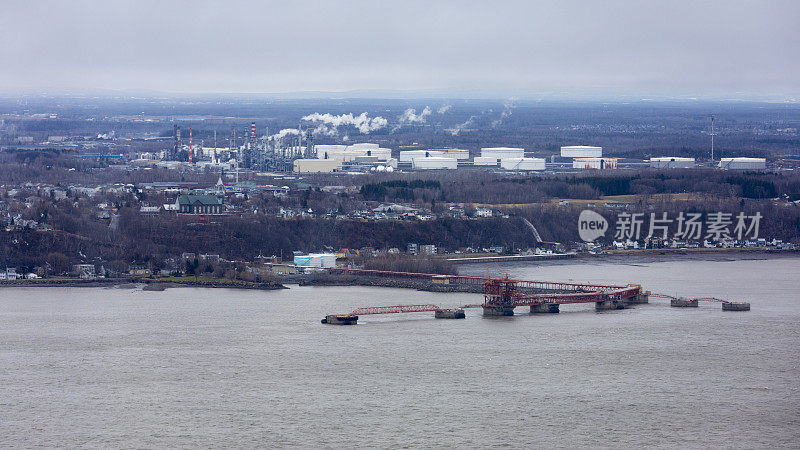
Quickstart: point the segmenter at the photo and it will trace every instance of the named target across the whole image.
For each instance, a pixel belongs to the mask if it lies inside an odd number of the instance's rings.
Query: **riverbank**
[[[60,277],[38,279],[0,280],[0,287],[113,287],[136,288],[139,283],[149,287],[145,290],[157,291],[177,287],[194,287],[263,290],[289,289],[285,284],[296,284],[300,286],[361,286],[402,288],[432,292],[482,292],[481,287],[453,284],[442,284],[418,280],[342,275],[332,275],[325,273],[285,276],[274,282],[253,282],[205,277],[166,277],[162,278],[134,277],[83,279]],[[597,255],[588,253],[570,254],[565,257],[482,257],[476,260],[459,261],[459,275],[485,276],[485,263],[492,262],[502,263],[511,267],[534,266],[553,266],[592,263],[639,264],[664,261],[687,260],[727,261],[761,259],[796,258],[800,256],[800,251],[753,249],[658,249],[613,251]]]
[[[158,286],[158,289],[147,289],[151,290],[163,290],[160,288],[179,287],[186,286],[193,287],[268,290],[288,289],[281,282],[250,282],[239,280],[233,280],[198,277],[173,277],[157,278],[135,277],[86,279],[68,278],[59,277],[59,278],[25,279],[0,281],[0,287],[112,287],[119,286],[132,288],[139,284],[143,284],[147,286]]]
[[[345,275],[315,274],[310,276],[296,279],[298,286],[358,286],[381,287],[400,288],[411,289],[420,291],[450,293],[482,293],[483,289],[482,285],[449,284],[440,284],[429,281],[417,279],[387,278],[380,277]]]
[[[522,255],[501,255],[484,253],[480,254],[472,254],[468,256],[447,254],[435,256],[457,265],[489,262],[542,261],[561,261],[571,259],[584,259],[588,258],[595,259],[606,257],[624,256],[663,255],[700,255],[704,254],[735,255],[758,255],[762,254],[773,255],[800,255],[800,250],[783,250],[760,248],[660,248],[656,249],[643,249],[609,250],[599,254],[585,252],[577,253],[565,253]]]

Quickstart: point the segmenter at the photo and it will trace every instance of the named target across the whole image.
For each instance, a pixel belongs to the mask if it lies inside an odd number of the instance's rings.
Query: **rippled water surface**
[[[653,291],[679,295],[727,297],[751,301],[752,312],[723,314],[719,304],[703,304],[697,309],[675,309],[660,301],[626,310],[599,313],[584,304],[562,307],[562,314],[530,316],[520,307],[515,317],[483,319],[479,310],[469,310],[465,320],[434,320],[431,313],[363,317],[355,327],[322,326],[318,321],[327,313],[347,312],[357,306],[426,303],[448,306],[480,302],[480,295],[426,293],[396,289],[355,287],[299,287],[273,292],[179,288],[158,292],[103,288],[0,288],[0,442],[2,446],[174,447],[341,446],[418,447],[798,447],[800,437],[800,258],[739,261],[602,262],[541,266],[518,264],[503,266],[512,276],[527,279],[638,283]],[[471,266],[464,272],[485,273],[484,266]]]

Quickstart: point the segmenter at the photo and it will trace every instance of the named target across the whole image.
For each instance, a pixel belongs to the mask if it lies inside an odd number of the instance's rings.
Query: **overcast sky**
[[[800,0],[648,1],[497,1],[226,1],[71,1],[1,0],[0,5],[0,87],[1,93],[85,91],[98,89],[204,93],[438,89],[462,92],[512,94],[582,92],[610,95],[617,93],[696,95],[734,93],[797,96],[800,91]]]

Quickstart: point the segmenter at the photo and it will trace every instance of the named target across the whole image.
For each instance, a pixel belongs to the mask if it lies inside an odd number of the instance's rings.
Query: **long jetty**
[[[359,277],[420,281],[436,285],[447,285],[480,287],[484,296],[484,303],[465,305],[455,308],[442,308],[437,305],[401,305],[366,307],[358,308],[349,314],[327,315],[322,323],[347,325],[357,323],[358,315],[404,313],[434,311],[436,318],[465,318],[464,308],[482,308],[484,316],[513,316],[515,307],[529,307],[530,313],[558,313],[560,304],[594,303],[597,311],[623,309],[629,305],[648,303],[650,296],[672,299],[671,306],[679,307],[696,306],[698,301],[710,301],[721,302],[725,311],[749,311],[749,303],[730,302],[714,298],[683,299],[650,293],[637,284],[623,285],[612,285],[512,279],[507,277],[502,278],[391,271],[339,267],[328,269],[331,275],[347,275]]]

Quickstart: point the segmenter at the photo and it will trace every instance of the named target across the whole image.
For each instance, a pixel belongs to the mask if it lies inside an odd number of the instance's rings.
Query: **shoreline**
[[[592,254],[587,252],[575,253],[528,255],[509,255],[481,254],[471,257],[450,257],[453,255],[433,255],[438,259],[442,259],[456,265],[492,262],[537,261],[559,261],[573,259],[579,259],[627,256],[644,256],[661,255],[668,256],[672,255],[709,254],[724,255],[761,254],[780,255],[791,254],[800,255],[800,250],[782,250],[758,248],[661,248],[655,249],[611,250],[600,254]]]
[[[143,284],[148,291],[161,291],[168,288],[185,287],[222,288],[256,290],[272,290],[289,289],[288,284],[300,286],[358,286],[391,287],[437,292],[472,292],[471,289],[449,285],[443,285],[414,282],[406,280],[379,279],[371,277],[337,276],[326,274],[311,274],[299,276],[280,277],[278,282],[249,282],[237,280],[200,279],[167,277],[163,279],[134,277],[83,279],[61,277],[57,278],[7,280],[0,281],[0,287],[110,287]],[[620,250],[597,255],[585,253],[552,258],[534,257],[521,258],[517,257],[506,258],[500,257],[488,260],[484,257],[475,258],[476,261],[459,261],[457,265],[466,270],[459,270],[459,274],[469,274],[474,271],[474,267],[488,262],[541,265],[564,265],[592,263],[626,264],[637,263],[653,263],[680,260],[695,260],[721,261],[784,258],[784,257],[800,257],[800,250],[736,249],[648,249],[646,250]]]
[[[167,279],[163,280],[151,278],[125,277],[120,278],[77,279],[63,278],[25,279],[0,281],[0,288],[5,287],[110,287],[143,284],[147,287],[152,287],[156,289],[144,289],[151,291],[163,290],[167,288],[187,287],[223,288],[257,290],[272,290],[289,289],[283,283],[261,283],[225,280],[183,280]]]
[[[466,265],[490,262],[541,262],[545,264],[553,263],[558,264],[580,263],[585,260],[610,260],[624,258],[651,257],[655,259],[662,256],[666,261],[678,256],[705,256],[710,255],[730,257],[736,259],[752,259],[751,256],[779,257],[788,256],[800,256],[800,250],[776,250],[757,248],[732,248],[728,249],[710,248],[687,248],[673,249],[664,249],[613,250],[599,254],[592,254],[587,252],[552,255],[500,255],[492,257],[481,256],[473,258],[457,258],[456,260],[448,259],[451,263],[458,265]]]

